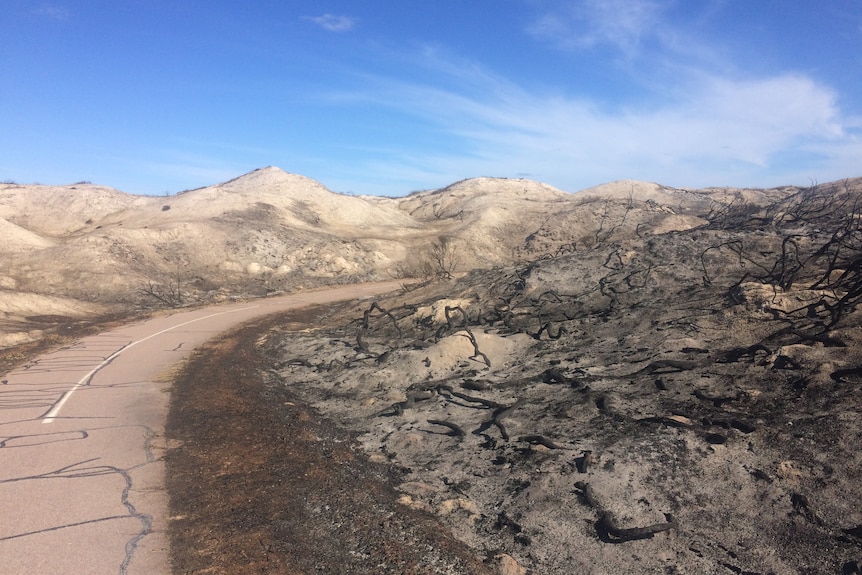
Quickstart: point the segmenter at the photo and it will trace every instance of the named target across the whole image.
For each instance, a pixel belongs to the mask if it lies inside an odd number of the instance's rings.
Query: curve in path
[[[124,326],[80,341],[36,359],[0,378],[0,540],[0,572],[6,575],[44,573],[151,575],[170,573],[166,531],[167,507],[162,456],[167,447],[164,436],[170,385],[158,382],[160,376],[204,341],[243,322],[269,314],[315,304],[362,298],[398,289],[398,282],[381,282],[322,290],[178,313]]]

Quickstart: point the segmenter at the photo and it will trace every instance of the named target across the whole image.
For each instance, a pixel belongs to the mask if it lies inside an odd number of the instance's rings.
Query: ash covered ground
[[[260,342],[273,366],[274,385],[287,388],[328,418],[350,430],[373,461],[390,464],[398,473],[400,503],[436,516],[479,556],[511,557],[507,573],[857,573],[862,559],[862,416],[862,311],[862,209],[858,192],[835,185],[752,200],[740,197],[705,210],[701,227],[664,233],[622,225],[631,206],[622,199],[589,236],[513,267],[473,272],[463,277],[405,289],[396,295],[328,313],[317,327],[300,332],[274,329]]]

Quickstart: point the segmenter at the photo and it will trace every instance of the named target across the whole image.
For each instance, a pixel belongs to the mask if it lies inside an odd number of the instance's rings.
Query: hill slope
[[[644,226],[631,235],[595,233],[569,250],[504,268],[474,271],[463,278],[361,305],[299,334],[271,331],[264,348],[281,385],[357,436],[369,457],[399,469],[403,504],[435,515],[480,556],[511,556],[532,573],[547,575],[626,573],[858,573],[862,556],[862,455],[858,448],[862,433],[862,195],[857,181],[802,191],[775,190],[749,196],[731,192],[704,214],[703,226],[664,234]],[[606,196],[598,194],[599,202],[580,205],[603,216]],[[622,221],[626,209],[615,204],[608,231]],[[621,229],[647,215],[631,208]],[[681,210],[665,200],[658,208]]]
[[[335,194],[313,180],[269,166],[227,182],[166,197],[132,196],[112,189],[85,183],[66,186],[0,184],[0,228],[6,240],[0,245],[0,289],[10,296],[0,299],[0,334],[27,319],[22,294],[36,294],[30,314],[37,314],[49,298],[81,301],[81,314],[93,314],[93,305],[104,311],[184,305],[239,296],[258,296],[302,287],[397,277],[426,277],[435,273],[505,266],[637,234],[661,234],[705,224],[704,216],[750,191],[686,191],[640,182],[617,182],[572,195],[540,183],[527,180],[477,178],[400,198],[360,197]],[[793,190],[774,190],[758,194],[763,201]],[[19,303],[14,311],[3,305],[14,292]]]

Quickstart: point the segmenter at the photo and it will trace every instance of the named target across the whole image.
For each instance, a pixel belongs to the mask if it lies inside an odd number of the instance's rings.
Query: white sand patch
[[[2,237],[3,247],[3,251],[21,251],[35,249],[40,249],[50,247],[56,243],[50,239],[28,230],[5,219],[0,216],[0,237]]]
[[[491,371],[510,367],[513,362],[517,361],[519,350],[533,341],[529,336],[518,334],[505,337],[494,334],[471,330],[478,346],[480,355],[477,354],[468,332],[460,331],[443,338],[427,349],[398,352],[403,361],[400,365],[406,370],[407,381],[421,381],[425,379],[443,379],[467,367],[481,371]],[[487,357],[491,365],[487,366],[481,354]]]
[[[434,302],[431,305],[419,307],[413,316],[416,321],[421,321],[426,318],[432,318],[434,325],[439,325],[447,323],[446,314],[446,307],[450,308],[450,316],[456,321],[461,320],[461,314],[453,308],[459,307],[467,312],[470,301],[463,299],[442,299]]]
[[[19,315],[63,315],[75,317],[84,317],[90,314],[98,313],[104,308],[96,304],[67,298],[25,293],[2,291],[0,295],[0,312]]]
[[[42,335],[42,330],[31,330],[33,331],[11,333],[5,334],[0,331],[0,348],[11,347],[37,341]]]

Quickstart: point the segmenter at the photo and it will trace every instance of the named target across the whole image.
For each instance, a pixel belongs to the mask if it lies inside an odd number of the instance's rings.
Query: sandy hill
[[[29,315],[44,315],[45,301],[55,297],[72,316],[76,307],[68,302],[82,301],[81,313],[141,307],[176,306],[240,296],[256,296],[304,287],[373,279],[427,277],[436,273],[504,266],[587,247],[598,242],[646,234],[667,233],[703,225],[707,214],[742,197],[772,197],[790,193],[789,189],[760,192],[737,190],[683,191],[645,182],[616,182],[571,195],[542,183],[521,179],[477,178],[395,199],[335,194],[314,180],[269,166],[223,183],[166,197],[135,196],[85,182],[67,186],[0,184],[0,305],[5,331],[22,329]]]

